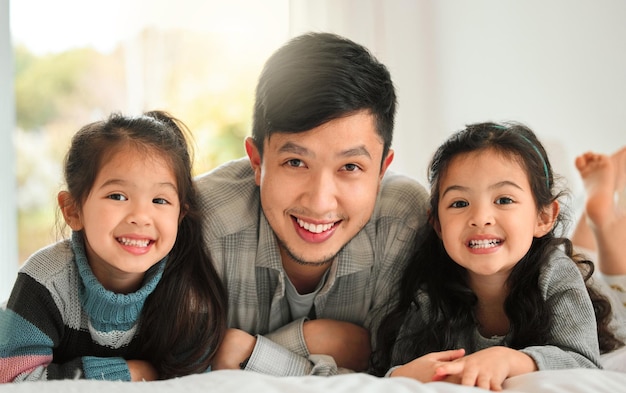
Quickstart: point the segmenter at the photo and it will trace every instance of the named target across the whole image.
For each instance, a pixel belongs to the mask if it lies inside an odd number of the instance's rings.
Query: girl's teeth
[[[119,237],[118,242],[126,246],[137,247],[147,247],[150,241],[148,240],[140,240],[124,238],[120,238]]]
[[[491,248],[496,246],[500,244],[500,241],[496,239],[491,239],[489,240],[470,240],[469,245],[472,248]]]
[[[305,229],[310,232],[315,233],[321,233],[333,227],[334,223],[326,224],[319,224],[315,225],[315,224],[308,223],[300,219],[296,219],[299,226]]]

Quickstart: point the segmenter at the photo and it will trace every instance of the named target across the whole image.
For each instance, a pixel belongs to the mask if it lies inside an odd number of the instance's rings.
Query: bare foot
[[[588,152],[576,158],[575,163],[583,181],[587,195],[585,211],[592,227],[601,227],[610,219],[614,212],[614,203],[616,179],[616,170],[613,158],[606,155]]]
[[[626,183],[626,147],[611,156],[600,154],[586,153],[576,158],[575,164],[583,180],[587,194],[587,198],[585,207],[586,223],[594,236],[598,254],[598,267],[602,273],[610,275],[626,275],[626,258],[623,253],[623,246],[626,242],[626,211],[621,212],[616,208],[615,197],[617,184]]]
[[[616,176],[615,185],[616,189],[618,192],[626,188],[626,147],[624,147],[611,155],[611,159],[615,168],[615,172]]]
[[[617,195],[616,207],[619,213],[626,214],[626,147],[625,147],[614,153],[611,157],[613,163],[616,170],[616,174],[615,187]]]
[[[589,220],[584,211],[579,218],[575,228],[571,236],[571,240],[574,245],[578,247],[583,248],[581,251],[588,251],[597,252],[597,246],[594,234],[589,226]]]

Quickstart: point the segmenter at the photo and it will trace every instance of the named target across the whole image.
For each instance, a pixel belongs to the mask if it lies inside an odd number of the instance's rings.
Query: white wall
[[[565,0],[318,0],[292,0],[292,34],[313,30],[335,31],[365,45],[389,67],[398,91],[399,107],[393,146],[397,153],[393,168],[425,181],[426,166],[432,152],[445,137],[468,123],[490,120],[518,120],[532,127],[546,145],[555,169],[568,179],[571,189],[578,194],[583,192],[573,162],[575,156],[589,149],[609,153],[626,143],[626,2],[618,0],[575,1]]]
[[[0,201],[0,304],[7,299],[16,277],[17,263],[17,215],[16,194],[16,176],[13,143],[13,131],[15,127],[15,120],[13,78],[13,58],[9,30],[9,0],[0,0],[0,169],[0,184],[2,184],[2,197]]]

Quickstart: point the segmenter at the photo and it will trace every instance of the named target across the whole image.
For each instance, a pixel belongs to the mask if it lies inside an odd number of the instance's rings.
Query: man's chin
[[[311,259],[305,258],[301,256],[297,256],[292,252],[288,249],[286,249],[288,255],[291,260],[296,263],[302,266],[318,267],[330,265],[336,257],[337,254],[323,256],[317,259]]]

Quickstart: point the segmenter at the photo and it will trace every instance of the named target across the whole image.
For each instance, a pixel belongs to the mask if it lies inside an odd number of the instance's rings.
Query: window
[[[145,110],[164,109],[184,121],[195,135],[195,173],[204,172],[227,160],[244,155],[243,138],[250,133],[254,88],[263,63],[288,37],[288,0],[221,0],[161,2],[146,0],[110,0],[97,2],[76,0],[12,0],[10,4],[10,24],[14,58],[16,129],[14,134],[17,175],[19,263],[40,248],[59,239],[56,223],[56,195],[62,186],[62,160],[71,137],[83,124],[106,117],[110,112],[139,113]]]

